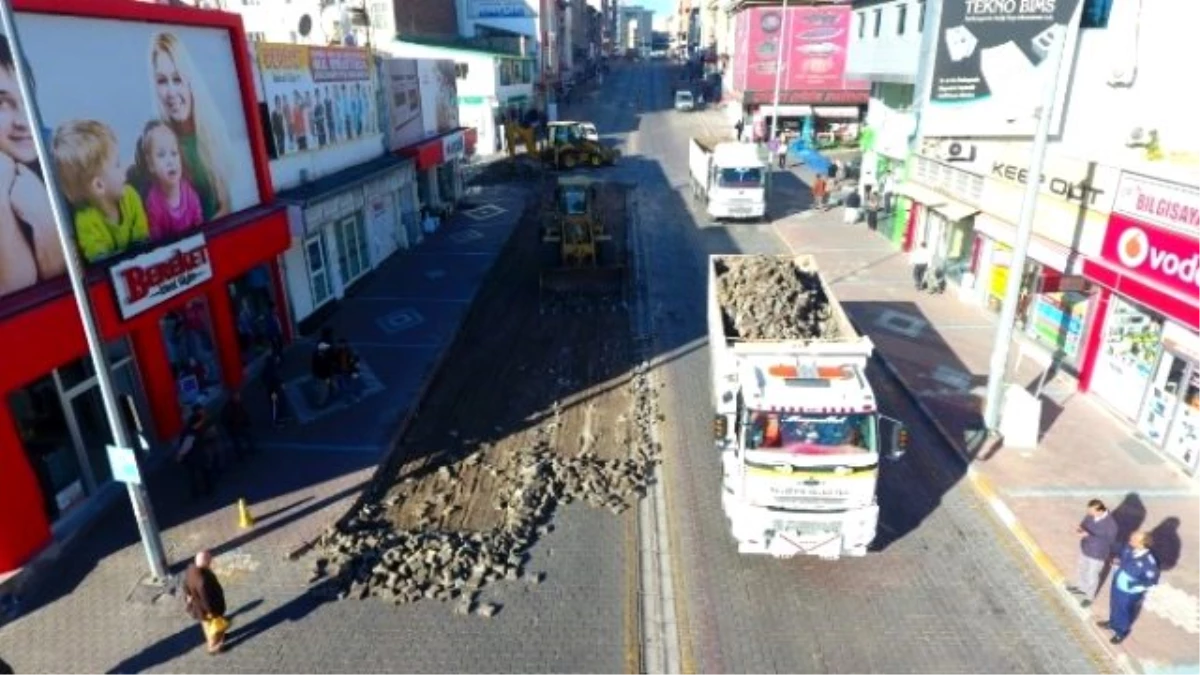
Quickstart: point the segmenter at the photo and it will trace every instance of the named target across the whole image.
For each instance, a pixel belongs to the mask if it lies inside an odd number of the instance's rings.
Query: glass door
[[[370,270],[368,243],[362,221],[358,215],[354,215],[342,219],[335,224],[335,235],[341,278],[344,287],[346,287]]]
[[[1163,350],[1154,373],[1138,422],[1138,429],[1156,445],[1163,446],[1169,428],[1183,392],[1182,389],[1189,373],[1189,363],[1169,350]]]
[[[1189,471],[1194,472],[1197,467],[1197,461],[1200,456],[1200,365],[1193,363],[1189,370],[1182,400],[1178,408],[1175,419],[1167,435],[1165,450],[1172,456],[1181,461]]]
[[[326,252],[321,233],[319,232],[306,240],[304,246],[311,287],[313,307],[318,307],[331,297],[332,293],[331,280],[328,273]]]

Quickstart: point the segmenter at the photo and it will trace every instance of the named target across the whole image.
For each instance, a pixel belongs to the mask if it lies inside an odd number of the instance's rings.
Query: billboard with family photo
[[[186,236],[214,219],[256,205],[260,200],[242,98],[229,34],[226,30],[40,14],[18,14],[17,22],[44,124],[42,129],[69,211],[80,253],[90,263]],[[6,36],[0,35],[0,299],[65,273],[65,266],[33,137],[35,133],[13,71],[14,53]]]
[[[433,136],[449,132],[459,127],[455,62],[451,60],[440,60],[420,59],[418,63],[418,76],[425,136]]]
[[[312,47],[303,45],[260,43],[254,46],[269,116],[269,123],[277,157],[323,149],[379,134],[372,60],[368,50],[342,47]]]

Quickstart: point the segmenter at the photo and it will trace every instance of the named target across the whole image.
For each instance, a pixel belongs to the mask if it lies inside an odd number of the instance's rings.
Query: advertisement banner
[[[851,7],[847,5],[824,6],[776,7],[757,7],[744,10],[738,14],[737,35],[738,42],[737,59],[744,62],[735,67],[735,87],[744,92],[774,92],[777,64],[782,63],[781,91],[809,90],[822,91],[869,90],[869,84],[864,81],[846,81],[845,69],[851,20]],[[745,74],[738,87],[739,66]],[[779,50],[783,50],[783,59],[779,61]]]
[[[413,59],[386,59],[383,64],[383,72],[386,104],[388,109],[388,149],[395,151],[420,141],[425,135],[422,117],[422,105],[418,72],[418,61]]]
[[[260,43],[255,46],[262,86],[268,108],[276,156],[281,157],[343,144],[378,133],[371,56],[365,49],[338,47],[312,47],[303,45]]]
[[[433,136],[447,132],[459,127],[457,99],[457,91],[455,65],[453,60],[442,60],[420,59],[418,63],[418,74],[424,131],[426,136]]]
[[[530,18],[539,16],[529,0],[469,0],[468,15],[474,18],[494,19],[501,18]]]
[[[1192,233],[1200,233],[1200,188],[1158,180],[1134,174],[1123,172],[1119,180],[1113,212],[1126,215],[1143,222]]]
[[[945,0],[942,8],[930,94],[930,104],[924,112],[926,133],[931,136],[1033,136],[1037,122],[1034,115],[1049,81],[1053,51],[1059,43],[1066,41],[1060,69],[1059,87],[1050,134],[1059,134],[1062,112],[1078,31],[1081,0]]]
[[[41,132],[48,140],[80,251],[85,261],[92,262],[184,237],[212,220],[260,203],[243,102],[229,34],[226,30],[39,14],[19,14],[18,19],[45,126]],[[35,153],[30,122],[12,70],[12,51],[5,36],[0,40],[0,183],[0,237],[0,299],[66,272],[44,185],[44,173]]]
[[[1137,221],[1120,214],[1113,214],[1110,218],[1100,257],[1117,269],[1176,292],[1195,302],[1200,293],[1200,238]]]

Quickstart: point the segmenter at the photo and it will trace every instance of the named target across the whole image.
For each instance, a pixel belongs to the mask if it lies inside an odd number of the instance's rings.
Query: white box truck
[[[703,201],[709,216],[718,219],[764,219],[767,213],[765,187],[768,165],[754,144],[723,140],[692,137],[689,149],[689,165],[693,198]]]
[[[895,461],[905,453],[908,432],[899,421],[881,415],[865,369],[874,347],[869,338],[857,333],[809,256],[730,255],[709,257],[708,322],[714,409],[714,437],[723,468],[722,504],[740,553],[763,553],[781,557],[815,555],[829,559],[865,555],[876,534],[880,510],[875,497],[882,456]]]

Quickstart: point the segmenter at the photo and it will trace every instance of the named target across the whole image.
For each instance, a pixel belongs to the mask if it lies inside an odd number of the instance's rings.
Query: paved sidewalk
[[[1200,503],[1196,483],[1182,476],[1169,462],[1133,438],[1131,429],[1119,422],[1088,395],[1078,393],[1071,378],[1060,374],[1045,384],[1040,446],[1029,453],[994,446],[982,435],[982,401],[997,319],[985,310],[959,301],[953,287],[940,297],[916,292],[913,288],[907,257],[863,224],[843,225],[841,208],[819,213],[795,209],[795,204],[808,202],[805,195],[779,195],[789,208],[774,213],[791,214],[774,223],[777,233],[793,251],[814,254],[854,322],[874,340],[879,356],[971,468],[968,476],[1056,587],[1073,580],[1078,546],[1074,530],[1090,497],[1105,500],[1122,525],[1122,535],[1136,528],[1152,530],[1164,572],[1161,583],[1147,599],[1143,614],[1129,639],[1113,652],[1128,668],[1145,672],[1199,672],[1200,600],[1197,529],[1200,525]],[[1089,625],[1107,617],[1107,586],[1091,610],[1084,610],[1063,590],[1062,596]],[[1013,380],[1034,389],[1042,373],[1033,359],[1023,358]],[[790,172],[806,185],[811,177],[802,167]],[[1107,646],[1108,635],[1095,631]]]
[[[287,351],[282,372],[297,419],[280,430],[271,429],[261,380],[249,379],[242,394],[256,421],[257,453],[226,468],[214,496],[193,503],[182,470],[169,460],[148,481],[170,563],[179,572],[197,550],[210,548],[240,625],[255,624],[253,640],[217,662],[202,654],[198,629],[185,617],[177,598],[152,596],[140,582],[147,568],[128,503],[116,503],[97,525],[75,538],[58,560],[43,564],[14,616],[0,619],[0,655],[20,672],[179,670],[194,672],[216,668],[261,672],[300,668],[305,661],[316,670],[336,671],[362,666],[362,661],[328,659],[339,651],[325,618],[307,623],[303,634],[315,630],[307,649],[328,648],[308,661],[288,651],[307,647],[289,625],[316,610],[320,602],[304,592],[308,566],[288,563],[288,555],[315,537],[350,507],[419,401],[442,355],[448,350],[486,276],[520,218],[527,196],[519,186],[482,187],[466,196],[471,205],[491,207],[457,215],[413,249],[399,253],[357,285],[326,323],[349,341],[364,360],[364,396],[357,402],[337,402],[326,408],[317,407],[308,368],[312,340],[301,339]],[[444,613],[422,608],[414,611],[429,621],[409,629],[437,636]],[[236,499],[246,498],[258,523],[250,530],[237,529]],[[399,670],[439,669],[417,656]],[[326,609],[322,617],[358,611],[346,606]]]

